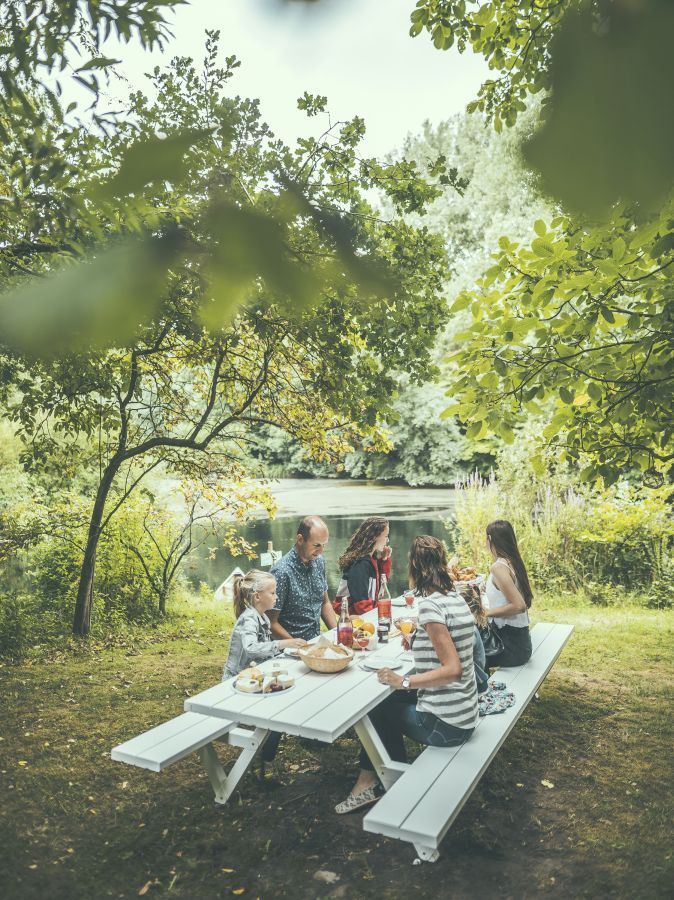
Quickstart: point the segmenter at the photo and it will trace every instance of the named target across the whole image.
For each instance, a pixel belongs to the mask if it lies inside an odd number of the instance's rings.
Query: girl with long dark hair
[[[466,603],[454,590],[444,545],[432,536],[420,535],[413,540],[409,558],[409,583],[416,591],[419,598],[418,628],[410,643],[414,659],[414,673],[405,677],[386,667],[377,673],[378,681],[391,687],[394,691],[368,714],[392,760],[407,762],[403,734],[424,745],[447,747],[459,745],[470,738],[478,720],[477,690],[473,663],[474,619]],[[348,813],[376,801],[378,779],[367,753],[363,749],[360,760],[360,775],[349,796],[335,808],[338,814]]]
[[[333,605],[335,611],[339,614],[343,598],[347,596],[349,603],[349,614],[360,615],[369,611],[376,607],[379,594],[382,576],[391,577],[391,549],[388,543],[389,531],[389,523],[386,518],[379,516],[372,516],[363,521],[351,538],[348,546],[337,562],[343,574]]]
[[[488,664],[493,667],[521,666],[530,659],[532,652],[528,613],[533,597],[525,565],[520,554],[515,533],[511,524],[505,520],[495,520],[486,527],[486,541],[493,560],[485,591],[487,616],[491,618],[503,642],[504,648],[498,655],[489,657]]]

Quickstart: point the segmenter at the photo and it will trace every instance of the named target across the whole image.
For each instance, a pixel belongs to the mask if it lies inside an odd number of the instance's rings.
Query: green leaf
[[[580,475],[581,481],[586,482],[590,482],[596,479],[597,475],[597,471],[595,466],[592,464],[581,470]]]
[[[0,298],[0,333],[3,342],[23,352],[48,357],[59,353],[85,349],[90,346],[105,346],[131,338],[139,326],[150,317],[157,307],[165,287],[168,267],[175,256],[175,248],[168,239],[130,242],[112,245],[99,251],[94,259],[73,264],[48,278],[36,278],[25,282]]]
[[[572,404],[574,397],[574,393],[564,386],[559,387],[559,395],[561,399],[564,403],[568,405]]]
[[[257,277],[262,277],[271,291],[277,293],[281,302],[285,299],[291,309],[298,308],[307,303],[318,294],[318,282],[311,272],[300,267],[291,257],[285,241],[285,227],[255,210],[224,204],[213,204],[204,218],[204,223],[209,239],[204,259],[204,268],[210,287],[202,314],[205,323],[212,328],[222,327],[230,317],[233,310],[252,295]]]
[[[614,260],[618,263],[623,260],[626,250],[626,241],[621,237],[619,237],[614,240],[612,247],[612,255]]]
[[[498,430],[501,437],[505,443],[510,445],[514,443],[515,435],[511,427],[505,422],[501,422],[500,426]]]
[[[534,232],[541,237],[546,236],[547,230],[544,220],[539,219],[534,222]]]
[[[508,370],[506,362],[496,355],[493,360],[493,365],[495,370],[499,375],[504,376],[506,375]]]
[[[615,278],[619,273],[618,267],[613,259],[607,259],[598,260],[597,264],[597,268],[601,273],[609,278]]]
[[[605,487],[609,487],[618,481],[621,472],[611,467],[601,466],[600,471]]]
[[[540,257],[548,259],[554,256],[554,252],[550,238],[546,237],[547,238],[537,238],[532,242],[531,246],[535,254]]]
[[[483,433],[486,432],[486,422],[478,421],[473,423],[467,428],[466,435],[469,440],[473,440],[477,439],[482,436]]]
[[[440,414],[440,419],[446,419],[454,416],[459,413],[462,407],[460,403],[453,403],[444,409]]]
[[[450,312],[457,312],[467,308],[471,303],[473,299],[470,293],[466,292],[461,292],[450,308]]]
[[[119,64],[122,60],[104,57],[97,57],[90,60],[82,66],[78,67],[75,71],[80,72],[96,69],[104,69],[114,65]]]
[[[611,4],[605,27],[598,27],[594,4],[580,4],[567,10],[550,49],[552,92],[543,126],[536,131],[525,147],[525,157],[542,175],[544,188],[568,207],[592,217],[607,217],[617,200],[636,201],[648,208],[657,208],[674,185],[674,117],[668,113],[674,106],[674,57],[670,40],[674,29],[674,3],[656,1],[640,4]]]
[[[197,143],[212,134],[213,129],[185,130],[166,138],[154,138],[139,140],[126,153],[118,170],[110,180],[94,189],[91,194],[105,200],[137,193],[149,183],[167,181],[174,182],[180,179],[186,171],[185,154]]]
[[[587,387],[587,393],[593,400],[598,401],[602,399],[603,395],[603,391],[599,384],[595,382],[590,382]]]

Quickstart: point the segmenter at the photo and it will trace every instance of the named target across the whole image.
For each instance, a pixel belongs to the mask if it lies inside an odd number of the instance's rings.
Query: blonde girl
[[[233,604],[237,620],[231,635],[228,657],[223,671],[223,680],[233,677],[252,664],[276,656],[286,648],[304,646],[306,642],[301,639],[272,640],[271,625],[266,611],[274,607],[276,600],[276,579],[270,573],[253,569],[243,575],[236,575],[233,586]]]

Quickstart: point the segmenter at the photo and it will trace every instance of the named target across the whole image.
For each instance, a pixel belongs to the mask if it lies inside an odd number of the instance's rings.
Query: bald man
[[[321,617],[329,629],[336,628],[337,618],[329,599],[323,554],[330,535],[327,526],[319,516],[307,516],[300,522],[294,547],[270,569],[277,581],[277,599],[275,608],[268,612],[272,627],[274,639],[301,638],[311,640],[319,635]]]

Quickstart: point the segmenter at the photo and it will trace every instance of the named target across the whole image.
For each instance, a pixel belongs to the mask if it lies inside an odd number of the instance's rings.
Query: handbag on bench
[[[484,648],[485,655],[488,661],[490,657],[496,656],[504,650],[504,644],[502,638],[494,624],[489,620],[486,625],[478,627]]]

